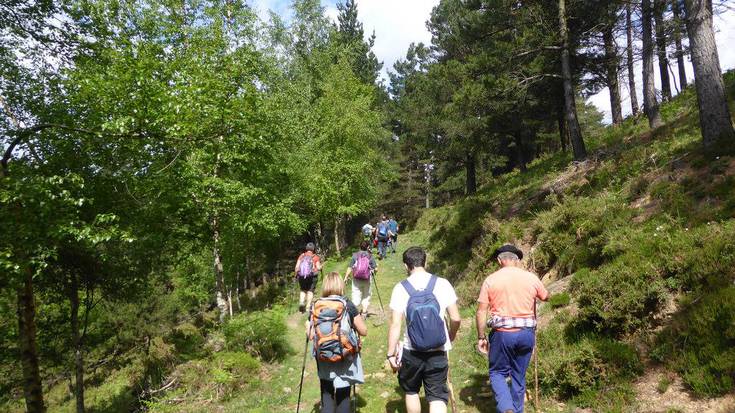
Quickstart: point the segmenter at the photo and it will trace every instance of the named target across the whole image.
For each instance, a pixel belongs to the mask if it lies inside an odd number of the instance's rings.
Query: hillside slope
[[[650,132],[644,119],[629,119],[620,127],[609,127],[599,136],[588,137],[591,156],[584,162],[572,164],[564,153],[536,160],[524,174],[516,172],[493,179],[477,196],[424,213],[417,228],[431,233],[429,245],[438,261],[432,269],[445,274],[458,285],[465,305],[473,303],[480,280],[496,267],[489,258],[495,248],[505,242],[515,242],[527,252],[526,265],[538,273],[558,297],[542,310],[540,380],[543,393],[557,400],[598,411],[735,411],[732,394],[735,389],[735,285],[735,157],[727,155],[712,157],[702,153],[694,91],[689,89],[661,109],[666,124]],[[735,73],[725,76],[730,100],[735,96]]]

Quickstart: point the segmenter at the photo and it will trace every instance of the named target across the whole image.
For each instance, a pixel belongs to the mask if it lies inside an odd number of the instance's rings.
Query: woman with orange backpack
[[[321,392],[321,413],[350,413],[351,386],[364,383],[364,372],[360,357],[361,338],[367,335],[367,325],[354,304],[344,296],[344,283],[339,273],[331,272],[324,278],[321,298],[315,301],[310,313],[310,319],[307,323],[307,339],[313,342],[313,355],[316,360]]]

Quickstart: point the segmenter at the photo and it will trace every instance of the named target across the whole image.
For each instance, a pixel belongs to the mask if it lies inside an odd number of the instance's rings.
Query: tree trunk
[[[675,44],[680,89],[683,90],[687,87],[688,83],[684,59],[684,53],[682,43],[681,29],[682,27],[681,19],[680,0],[672,0],[672,8],[674,19],[674,26],[673,33]]]
[[[700,121],[704,147],[710,150],[719,144],[732,145],[735,141],[735,135],[728,106],[713,29],[713,18],[711,10],[711,2],[706,0],[685,0],[687,26],[689,37],[699,111]]]
[[[642,68],[643,80],[644,110],[649,120],[649,127],[656,128],[662,125],[662,121],[660,115],[658,102],[655,94],[654,71],[654,47],[652,35],[652,17],[653,11],[651,5],[651,0],[642,0],[643,58],[643,70]]]
[[[219,217],[215,215],[211,220],[211,226],[213,234],[213,245],[214,269],[216,285],[216,304],[220,311],[220,322],[224,322],[228,311],[228,307],[226,286],[224,280],[224,273],[220,247],[220,234]]]
[[[611,22],[603,29],[603,35],[605,50],[605,58],[607,73],[607,83],[610,93],[610,98],[613,125],[617,125],[621,124],[623,120],[618,71],[619,65],[619,58],[613,32],[614,22],[614,17]]]
[[[526,172],[526,164],[524,152],[524,139],[525,125],[521,125],[521,129],[516,130],[514,134],[514,138],[516,150],[516,158],[519,171],[523,173]]]
[[[337,257],[341,257],[341,251],[339,234],[339,230],[341,218],[339,216],[335,218],[334,223],[334,241],[335,249]]]
[[[36,327],[35,318],[36,312],[33,282],[33,272],[31,267],[26,267],[22,286],[17,289],[17,310],[20,358],[22,367],[24,396],[26,403],[26,412],[31,413],[42,413],[46,411],[44,403],[40,374],[39,359],[36,338]]]
[[[653,0],[654,4],[655,35],[657,47],[658,61],[662,87],[661,89],[663,101],[669,101],[672,97],[669,74],[668,69],[667,42],[664,24],[664,20],[663,16],[666,2],[663,0]]]
[[[69,295],[71,309],[70,319],[72,339],[74,354],[75,386],[74,391],[76,402],[76,413],[85,413],[84,392],[84,362],[82,350],[82,342],[79,324],[79,314],[80,302],[78,292],[78,278],[76,274],[72,274]]]
[[[562,44],[561,57],[561,61],[565,103],[565,114],[568,130],[573,151],[574,160],[579,161],[584,160],[587,156],[587,154],[580,127],[578,122],[575,98],[575,90],[572,84],[572,78],[570,58],[570,51],[568,30],[566,16],[566,9],[565,0],[559,0],[559,19]]]
[[[425,182],[426,186],[425,191],[425,209],[431,209],[431,195],[432,169],[431,171],[432,164],[425,164]]]
[[[567,148],[568,137],[565,119],[563,110],[559,110],[557,119],[558,123],[558,129],[560,141],[561,149],[564,152],[566,152]]]
[[[242,280],[240,271],[237,271],[236,275],[236,279],[235,298],[237,303],[238,311],[238,312],[242,312],[243,311],[240,297],[241,293]]]
[[[634,116],[638,116],[640,110],[637,98],[637,89],[635,81],[635,67],[633,37],[632,15],[631,4],[626,2],[626,25],[627,45],[626,49],[627,55],[628,84],[632,114]]]
[[[474,155],[471,153],[467,153],[465,160],[466,180],[466,195],[470,196],[475,194],[477,190],[476,173],[476,161]]]

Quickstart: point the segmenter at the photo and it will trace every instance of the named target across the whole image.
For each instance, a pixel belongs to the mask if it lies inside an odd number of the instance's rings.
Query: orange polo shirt
[[[503,267],[486,278],[482,285],[477,302],[489,305],[490,314],[505,317],[532,318],[534,314],[534,306],[536,297],[542,300],[548,299],[548,292],[538,277],[532,273],[517,267]]]

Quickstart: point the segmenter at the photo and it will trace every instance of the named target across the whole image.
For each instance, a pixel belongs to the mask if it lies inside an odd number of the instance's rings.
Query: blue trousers
[[[490,348],[489,355],[489,378],[496,400],[498,413],[503,413],[510,410],[516,413],[522,413],[524,408],[524,399],[526,387],[525,382],[526,371],[530,361],[535,342],[534,329],[521,329],[520,331],[512,332],[495,331],[491,334],[489,344]],[[511,380],[510,387],[507,382],[509,376]]]

